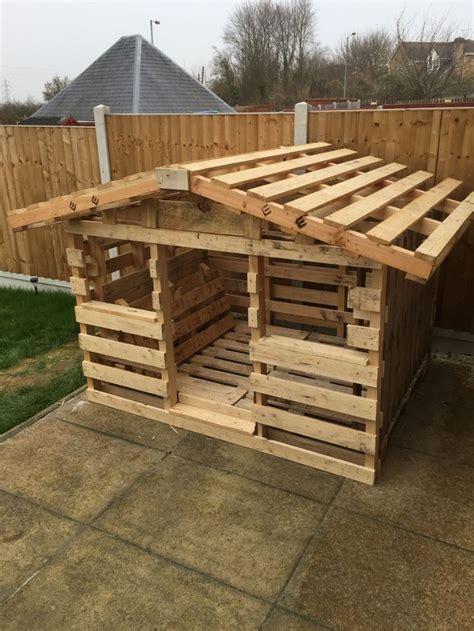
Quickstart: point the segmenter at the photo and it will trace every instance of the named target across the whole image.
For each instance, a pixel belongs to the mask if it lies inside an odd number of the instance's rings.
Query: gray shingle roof
[[[99,104],[109,105],[112,113],[188,113],[207,112],[232,113],[236,111],[190,75],[176,63],[140,35],[122,37],[56,96],[45,104],[30,117],[29,122],[36,118],[58,118],[72,116],[78,120],[85,121],[93,121],[93,107]]]

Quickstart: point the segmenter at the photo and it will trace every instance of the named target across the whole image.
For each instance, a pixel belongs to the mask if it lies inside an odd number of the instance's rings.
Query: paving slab
[[[326,509],[324,505],[266,485],[173,456],[168,456],[151,474],[143,478],[109,508],[96,522],[99,527],[165,556],[202,571],[244,591],[269,599],[275,598],[302,551],[309,537],[313,533]]]
[[[474,438],[473,423],[474,397],[474,366],[438,360],[433,360],[426,376],[417,386],[395,431],[393,442],[398,445],[434,455],[448,458],[452,461],[474,466]]]
[[[238,446],[190,432],[187,437],[174,449],[174,453],[182,457],[233,473],[239,474],[294,493],[299,494],[326,503],[331,502],[341,485],[342,479],[334,475],[253,450]]]
[[[338,505],[437,539],[474,550],[474,468],[452,463],[448,460],[400,448],[392,447],[386,457],[381,477],[374,488],[349,480],[345,480],[335,502]]]
[[[0,491],[0,603],[6,600],[26,581],[70,538],[75,534],[80,526],[71,520],[50,513],[24,500]]]
[[[142,447],[52,418],[46,418],[0,444],[0,488],[29,498],[43,506],[80,521],[87,522],[95,518],[116,495],[163,458],[163,452]]]
[[[474,604],[472,598],[474,587],[474,556],[470,552],[432,540],[338,508],[331,508],[306,552],[280,600],[282,606],[300,613],[337,631],[357,631],[454,630],[458,631],[471,629],[474,618]]]
[[[253,631],[258,629],[269,609],[268,604],[201,575],[154,556],[131,545],[90,529],[82,534],[69,547],[4,606],[1,613],[2,631],[23,631],[27,629],[45,629],[52,631],[147,629],[169,631]]]
[[[51,416],[58,418],[142,445],[148,447],[167,452],[174,448],[186,435],[186,431],[155,421],[87,401],[86,393],[82,393],[53,412]]]
[[[324,631],[329,628],[310,621],[290,612],[288,612],[278,607],[274,608],[259,631]]]

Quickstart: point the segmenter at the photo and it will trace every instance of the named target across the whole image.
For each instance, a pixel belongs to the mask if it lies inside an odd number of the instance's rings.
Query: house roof
[[[356,261],[372,260],[402,270],[412,277],[426,280],[430,277],[468,227],[474,212],[474,192],[462,202],[449,199],[449,195],[462,183],[449,177],[427,190],[420,189],[433,178],[431,173],[420,171],[395,179],[407,167],[397,163],[381,165],[382,159],[373,156],[357,157],[355,150],[340,148],[333,151],[325,141],[170,166],[157,169],[156,178],[152,172],[140,174],[12,212],[8,218],[14,230],[92,214],[113,206],[129,205],[137,200],[178,191],[190,192],[245,214],[249,214],[277,225],[287,232],[304,235],[342,249],[355,256]],[[410,232],[418,233],[418,241],[403,238]],[[432,210],[440,211],[441,219],[428,216]],[[281,250],[285,242],[278,242]]]
[[[93,121],[93,107],[102,103],[108,105],[113,113],[192,113],[203,112],[234,113],[233,109],[156,47],[151,44],[140,35],[123,36],[58,94],[36,111],[29,119],[58,119],[71,115],[79,121]]]

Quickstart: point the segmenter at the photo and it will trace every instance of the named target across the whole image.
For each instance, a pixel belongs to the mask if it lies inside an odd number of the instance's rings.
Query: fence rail
[[[14,235],[9,228],[6,217],[9,210],[98,184],[100,179],[95,128],[61,127],[0,126],[0,270],[64,279],[68,277],[62,227],[56,225]],[[464,196],[474,188],[474,170],[472,148],[474,144],[474,108],[319,111],[309,113],[308,141],[326,140],[333,143],[336,148],[344,146],[355,149],[362,155],[373,154],[387,161],[398,161],[408,166],[410,170],[425,169],[434,173],[436,182],[449,176],[465,181],[457,196]],[[243,113],[231,115],[111,115],[106,117],[106,123],[112,179],[119,178],[164,164],[269,148],[294,143],[294,113]],[[474,292],[464,289],[474,282],[474,227],[446,260],[440,282],[442,299],[438,305],[437,323],[440,327],[473,330]]]

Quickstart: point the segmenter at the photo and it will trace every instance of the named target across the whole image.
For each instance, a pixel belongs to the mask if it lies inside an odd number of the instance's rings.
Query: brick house
[[[474,41],[459,37],[450,42],[415,42],[399,41],[388,62],[389,72],[395,72],[405,66],[408,61],[421,69],[425,66],[434,71],[444,68],[451,72],[461,80],[474,80]]]

